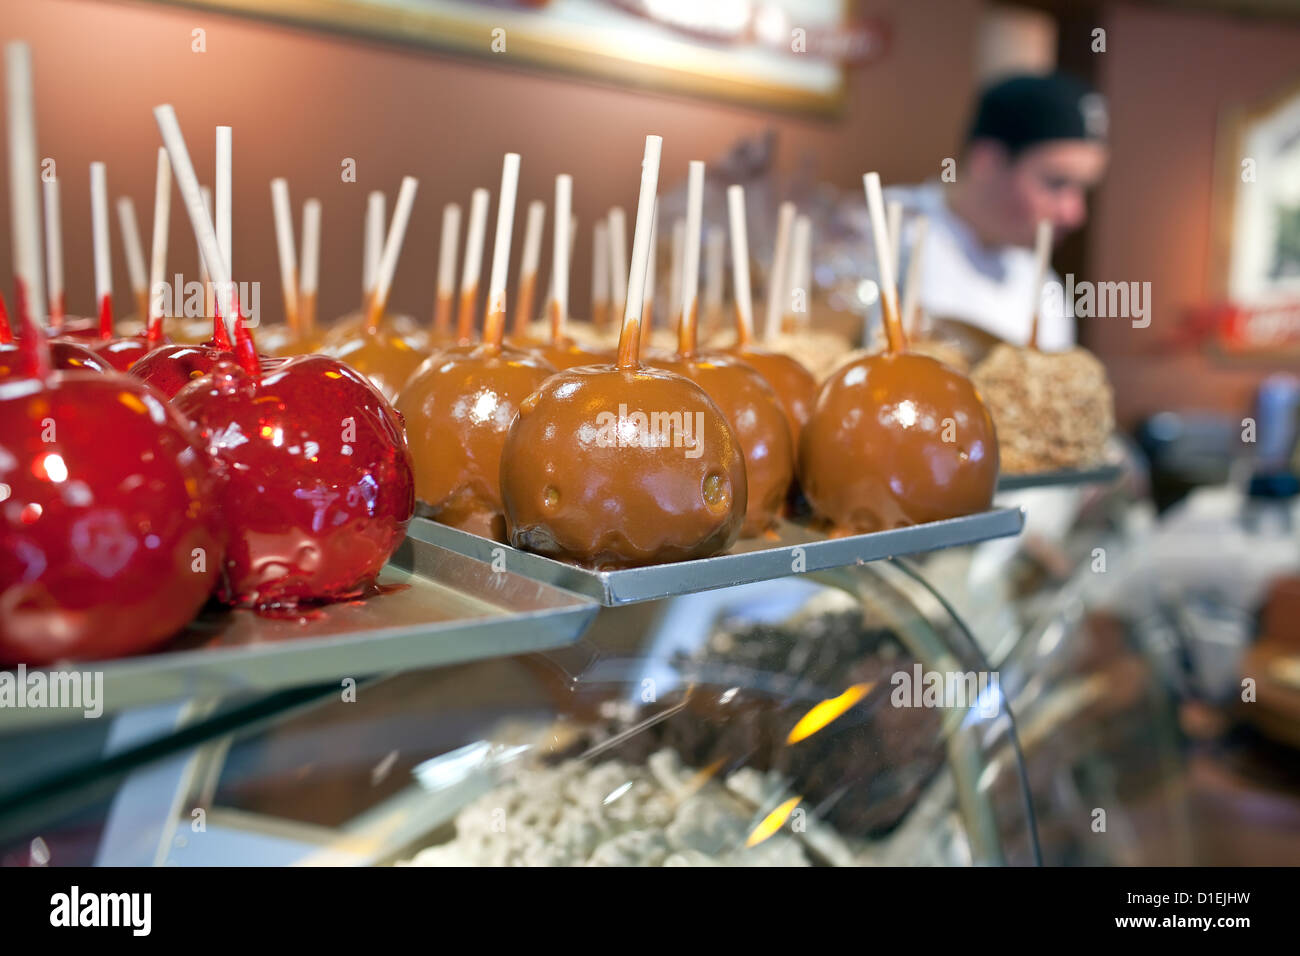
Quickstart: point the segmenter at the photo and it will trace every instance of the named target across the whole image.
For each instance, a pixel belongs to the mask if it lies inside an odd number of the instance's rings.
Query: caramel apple
[[[741,530],[747,497],[746,472],[738,438],[717,406],[695,382],[670,372],[642,367],[639,361],[640,321],[661,141],[655,135],[647,139],[620,350],[615,365],[572,367],[553,376],[524,401],[508,434],[501,460],[501,489],[512,545],[598,569],[625,567],[711,556],[731,547]]]
[[[759,346],[753,340],[753,311],[750,286],[749,258],[743,187],[734,184],[727,190],[732,239],[733,272],[735,291],[736,344],[725,351],[754,368],[774,391],[786,415],[794,448],[798,448],[799,437],[810,416],[817,394],[817,383],[811,372],[795,359],[783,353]]]
[[[865,177],[881,280],[882,301],[890,345],[888,353],[869,355],[843,366],[824,384],[799,445],[799,474],[803,491],[815,510],[839,533],[871,532],[978,512],[990,507],[996,486],[999,462],[998,440],[991,418],[970,379],[932,359],[907,352],[898,310],[878,175]]]
[[[782,511],[794,474],[794,448],[786,415],[774,391],[753,367],[727,354],[697,350],[698,275],[704,163],[691,162],[688,184],[688,212],[682,261],[682,303],[677,354],[671,360],[651,359],[649,364],[680,374],[701,386],[725,416],[738,438],[744,458],[748,492],[743,537],[753,537],[769,529]]]
[[[153,648],[183,627],[207,600],[221,565],[224,535],[212,500],[213,482],[206,458],[187,425],[152,390],[127,376],[51,371],[43,335],[29,322],[23,362],[35,366],[35,372],[0,380],[0,666],[53,664],[64,659],[101,659]]]
[[[505,283],[519,156],[506,154],[484,338],[482,345],[454,347],[429,357],[400,393],[396,407],[405,419],[415,470],[416,498],[434,520],[486,537],[506,540],[500,481],[502,449],[508,429],[523,400],[556,370],[535,355],[502,346],[506,316]]]

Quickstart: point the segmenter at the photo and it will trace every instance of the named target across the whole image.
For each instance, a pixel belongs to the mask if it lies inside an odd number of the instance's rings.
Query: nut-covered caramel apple
[[[213,482],[207,459],[186,423],[149,388],[127,376],[81,372],[50,372],[48,354],[29,354],[19,364],[35,366],[33,374],[18,374],[0,381],[0,664],[48,665],[64,659],[99,659],[147,650],[179,631],[207,600],[221,565],[224,535],[213,500]],[[31,325],[24,341],[44,352],[44,336]]]
[[[747,498],[746,472],[738,438],[717,406],[697,384],[675,373],[641,367],[638,357],[641,313],[661,143],[660,137],[647,137],[627,302],[618,359],[614,365],[574,367],[554,375],[525,400],[507,438],[501,462],[501,486],[512,545],[598,569],[625,567],[711,556],[731,547],[741,530]]]
[[[688,213],[682,263],[682,301],[677,355],[670,359],[651,359],[649,364],[683,375],[701,386],[723,413],[738,438],[744,458],[748,492],[743,536],[753,537],[772,527],[783,508],[794,476],[795,453],[788,421],[776,393],[753,367],[725,353],[697,350],[699,236],[705,164],[692,161],[688,183]]]
[[[882,305],[891,349],[885,353],[869,355],[843,366],[824,384],[800,442],[799,473],[802,489],[815,510],[840,533],[870,532],[979,512],[990,507],[996,486],[999,463],[997,435],[988,412],[969,379],[929,357],[907,353],[899,316],[878,177],[872,172],[866,183],[881,279]]]

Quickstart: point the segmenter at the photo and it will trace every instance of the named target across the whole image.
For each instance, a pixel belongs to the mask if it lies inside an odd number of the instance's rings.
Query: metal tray
[[[1011,491],[1042,487],[1110,484],[1124,475],[1122,466],[1115,464],[1106,464],[1084,469],[1063,469],[1054,471],[1024,474],[1001,474],[997,486],[997,491]]]
[[[414,518],[408,531],[410,536],[537,580],[590,597],[609,607],[868,562],[885,558],[931,551],[1020,533],[1025,517],[1020,508],[1006,508],[920,525],[874,533],[835,538],[787,521],[779,524],[774,537],[743,540],[729,553],[709,558],[614,571],[594,571],[525,551],[422,518]]]
[[[379,577],[382,592],[357,601],[324,606],[305,622],[267,618],[246,610],[207,609],[183,632],[157,652],[109,661],[72,663],[54,670],[102,674],[103,714],[182,698],[218,698],[439,665],[553,648],[575,642],[593,620],[599,606],[586,599],[517,573],[502,572],[409,534]],[[80,709],[0,707],[0,732],[84,718]]]

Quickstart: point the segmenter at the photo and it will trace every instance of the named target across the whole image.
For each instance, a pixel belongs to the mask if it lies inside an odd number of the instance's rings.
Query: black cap
[[[1062,72],[1047,75],[1017,75],[999,81],[982,91],[967,140],[992,139],[1003,144],[1012,157],[1035,144],[1051,140],[1083,140],[1106,142],[1108,117],[1104,98],[1084,82]]]

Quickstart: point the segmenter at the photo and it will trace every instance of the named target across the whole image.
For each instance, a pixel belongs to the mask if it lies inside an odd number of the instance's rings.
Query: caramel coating
[[[782,510],[795,472],[795,449],[784,410],[775,392],[751,365],[723,353],[705,351],[667,361],[651,358],[650,364],[687,377],[700,386],[718,406],[737,435],[744,458],[748,490],[748,499],[742,537],[755,537],[773,526]]]
[[[871,532],[959,516],[989,509],[995,491],[999,464],[998,438],[991,418],[971,380],[927,356],[884,353],[866,356],[842,367],[823,387],[800,442],[799,475],[804,492],[815,509],[841,533]]]
[[[501,461],[501,490],[512,545],[601,570],[707,557],[728,549],[741,531],[747,499],[747,478],[739,440],[721,411],[700,386],[669,372],[650,368],[620,369],[608,365],[575,367],[555,375],[525,400],[507,437]]]
[[[381,330],[373,333],[359,332],[353,339],[338,346],[325,348],[326,353],[344,362],[369,379],[385,398],[392,402],[428,355],[412,346],[405,339],[391,333]]]
[[[431,355],[416,371],[398,397],[395,408],[405,417],[408,441],[414,462],[417,499],[435,520],[478,535],[506,541],[506,528],[500,481],[503,443],[521,402],[555,372],[555,368],[533,354],[506,348],[474,346],[453,348]]]
[[[587,365],[606,364],[611,361],[612,356],[609,352],[601,353],[579,345],[567,337],[558,343],[550,343],[533,346],[531,350],[543,358],[558,370]]]
[[[818,385],[812,373],[797,360],[785,354],[750,345],[733,347],[727,351],[756,369],[777,395],[786,414],[796,450],[802,429],[810,417],[817,397]]]

